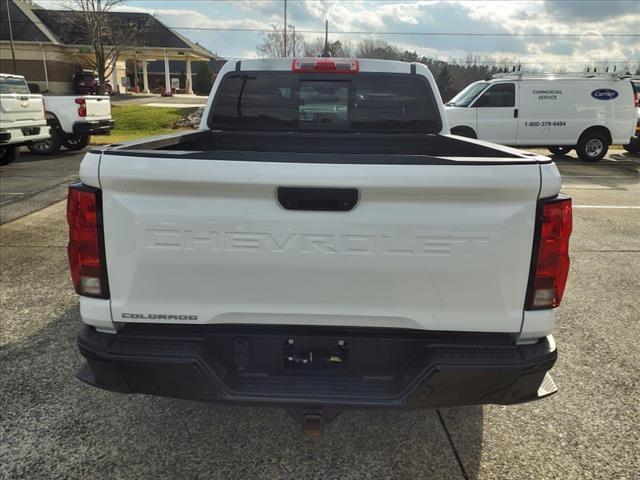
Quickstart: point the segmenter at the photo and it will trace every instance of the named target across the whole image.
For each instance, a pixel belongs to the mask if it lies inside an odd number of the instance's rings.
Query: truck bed
[[[552,163],[549,158],[537,154],[452,135],[380,134],[327,133],[323,135],[316,132],[242,132],[201,130],[194,132],[173,134],[120,144],[116,144],[93,150],[94,153],[165,158],[253,161],[309,163],[340,163],[426,165],[444,164],[541,164]],[[289,153],[298,153],[295,157],[285,155]]]
[[[365,326],[491,332],[519,332],[529,273],[536,209],[541,186],[540,163],[549,163],[545,157],[447,135],[405,136],[313,135],[313,141],[305,134],[239,134],[215,132],[188,133],[110,147],[100,151],[100,182],[103,197],[105,229],[112,232],[104,241],[110,281],[111,309],[115,321],[206,324],[239,323]]]

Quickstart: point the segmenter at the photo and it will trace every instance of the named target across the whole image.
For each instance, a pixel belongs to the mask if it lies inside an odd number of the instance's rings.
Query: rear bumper
[[[50,137],[50,128],[45,124],[38,125],[5,129],[0,130],[0,144],[5,145],[23,145],[47,139]]]
[[[88,135],[92,135],[109,134],[111,130],[115,127],[115,122],[112,120],[100,120],[98,121],[76,122],[73,126],[73,133],[79,135],[87,134]]]
[[[530,401],[555,393],[555,386],[547,374],[558,356],[551,336],[531,345],[515,346],[508,334],[460,334],[377,329],[344,329],[247,326],[161,326],[131,324],[115,335],[99,332],[85,325],[78,339],[79,349],[88,362],[79,373],[79,379],[97,387],[123,393],[141,393],[197,400],[290,406],[311,406],[349,408],[372,407],[401,407],[416,408],[479,404],[509,404]],[[286,365],[292,348],[314,352],[316,360],[326,353],[343,357],[344,361],[328,368]]]

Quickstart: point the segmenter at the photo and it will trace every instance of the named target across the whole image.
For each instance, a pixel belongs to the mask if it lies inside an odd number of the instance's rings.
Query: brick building
[[[88,64],[83,64],[83,57],[92,53],[88,37],[76,27],[81,22],[73,22],[73,16],[79,13],[67,10],[47,10],[28,0],[0,1],[0,72],[23,74],[29,83],[36,83],[41,90],[56,93],[72,93],[72,79],[77,68],[88,68]],[[208,62],[217,56],[166,26],[148,13],[108,12],[115,23],[144,25],[133,41],[120,55],[110,78],[114,91],[124,92],[133,88],[137,78],[140,91],[154,91],[161,92],[164,86],[179,83],[179,91],[192,94],[192,62]],[[10,38],[13,37],[13,51],[15,55],[15,72]],[[70,30],[69,25],[76,26]]]

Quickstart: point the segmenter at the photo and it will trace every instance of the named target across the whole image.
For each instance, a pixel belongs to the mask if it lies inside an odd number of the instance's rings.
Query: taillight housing
[[[109,298],[109,292],[106,267],[104,241],[102,222],[102,213],[101,190],[81,184],[74,184],[69,187],[67,206],[67,220],[69,227],[68,257],[72,280],[76,292],[81,295],[99,298]]]
[[[77,98],[76,97],[75,102],[78,106],[78,115],[81,117],[87,117],[86,100],[83,98]]]
[[[525,309],[534,310],[554,308],[558,306],[562,299],[568,276],[570,262],[569,255],[569,240],[572,230],[572,207],[571,198],[563,195],[549,199],[541,200],[538,206],[532,262]]]
[[[314,73],[359,73],[359,63],[356,59],[334,58],[298,58],[293,60],[292,67],[292,71],[298,73]]]

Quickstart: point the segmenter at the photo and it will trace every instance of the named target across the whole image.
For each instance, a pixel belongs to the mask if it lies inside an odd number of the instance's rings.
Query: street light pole
[[[18,74],[16,64],[15,49],[14,42],[12,30],[12,24],[11,17],[9,9],[9,1],[5,0],[7,12],[8,26],[9,34],[10,38],[11,50],[13,62],[13,66],[14,74]]]
[[[295,24],[292,28],[292,56],[296,56],[296,41]]]
[[[283,30],[284,42],[283,57],[287,57],[287,5],[287,0],[284,0],[284,28]]]

